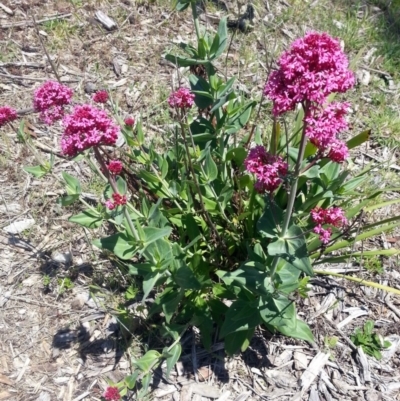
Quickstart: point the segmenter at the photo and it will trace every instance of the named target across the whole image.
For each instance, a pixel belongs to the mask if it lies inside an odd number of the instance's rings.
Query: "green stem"
[[[253,211],[256,194],[256,189],[255,191],[254,185],[251,193],[249,202],[248,209],[251,213],[251,217],[247,228],[249,237],[252,238],[255,230],[254,218],[254,214]]]
[[[116,185],[115,180],[113,180],[109,173],[103,158],[98,148],[94,146],[94,152],[96,159],[100,165],[108,181],[114,192],[115,193],[119,193],[118,189]],[[128,225],[131,231],[134,236],[136,241],[140,241],[140,238],[131,220],[127,207],[123,208],[125,217]]]
[[[196,2],[192,1],[191,2],[192,14],[194,22],[194,24],[196,35],[198,40],[200,40],[201,36],[200,33],[200,29],[198,15],[196,7]]]
[[[363,279],[337,273],[329,271],[321,270],[314,270],[314,273],[320,275],[327,275],[345,279],[351,281],[355,282],[364,286],[366,286],[380,289],[389,292],[399,295],[400,295],[400,290],[384,285],[380,284],[374,282],[366,281]]]
[[[290,222],[292,216],[294,204],[296,196],[299,176],[300,174],[300,170],[304,155],[307,139],[306,134],[307,124],[304,118],[304,120],[301,140],[300,143],[298,157],[296,163],[294,173],[294,180],[290,189],[290,193],[280,236],[280,238],[284,238]],[[273,279],[275,275],[279,259],[279,256],[275,256],[271,268],[271,279]],[[304,115],[306,116],[309,108],[309,102],[303,104],[304,111]]]

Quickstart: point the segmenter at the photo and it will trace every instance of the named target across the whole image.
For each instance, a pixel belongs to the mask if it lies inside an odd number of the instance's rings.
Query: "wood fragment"
[[[0,1],[0,8],[7,14],[11,16],[15,15],[14,14],[14,11],[12,10],[8,7],[2,3]]]
[[[368,315],[368,311],[363,308],[357,308],[357,310],[352,311],[349,316],[342,321],[337,324],[337,329],[341,329],[351,322],[353,320],[359,317],[366,315]]]
[[[361,379],[364,383],[367,382],[371,382],[371,374],[369,364],[365,354],[362,348],[363,347],[358,347],[357,352],[357,359],[359,363],[361,368],[360,371],[361,375]]]
[[[308,400],[311,401],[320,401],[319,394],[316,386],[315,384],[311,386],[311,388],[309,398]]]
[[[11,385],[10,386],[14,385],[14,382],[6,376],[2,374],[0,374],[0,383],[7,385]]]
[[[22,27],[33,26],[33,22],[31,21],[21,21],[16,23],[4,24],[0,25],[0,29],[7,29],[17,27]],[[48,17],[40,20],[36,20],[36,23],[39,24],[49,21],[53,21],[54,20],[68,18],[72,16],[72,13],[68,13],[64,14],[56,14],[58,15]]]
[[[104,13],[101,11],[96,11],[95,14],[95,18],[109,31],[115,30],[117,27],[117,26],[116,22],[109,17]]]
[[[12,67],[18,67],[35,68],[39,69],[47,67],[46,66],[46,65],[42,63],[24,62],[3,62],[5,63],[0,63],[0,67],[5,67],[3,68]]]
[[[320,373],[324,367],[329,358],[330,354],[329,353],[319,352],[313,359],[309,365],[300,378],[299,383],[301,387],[300,391],[292,400],[300,400],[303,395],[304,395],[316,378]]]

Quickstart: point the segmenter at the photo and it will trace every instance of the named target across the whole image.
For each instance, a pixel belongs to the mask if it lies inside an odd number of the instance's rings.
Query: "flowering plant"
[[[191,326],[199,327],[205,347],[210,347],[215,331],[224,340],[227,353],[231,354],[246,348],[257,326],[262,325],[270,331],[313,342],[313,335],[306,323],[297,316],[293,294],[306,294],[307,279],[315,274],[315,265],[327,261],[333,263],[351,255],[346,249],[354,243],[399,226],[399,217],[361,227],[358,217],[361,210],[374,210],[369,204],[382,190],[364,194],[354,191],[366,178],[370,167],[350,176],[345,166],[351,149],[369,139],[368,132],[364,132],[345,142],[342,136],[348,126],[346,120],[349,103],[329,102],[335,93],[344,93],[354,85],[354,74],[349,70],[348,61],[337,40],[324,33],[311,32],[294,42],[278,61],[278,69],[270,73],[263,93],[271,102],[273,121],[268,138],[248,126],[257,102],[246,98],[234,88],[235,79],[224,80],[217,74],[212,62],[225,51],[227,42],[227,19],[221,20],[216,36],[201,34],[194,2],[177,1],[177,9],[192,6],[199,47],[181,44],[188,56],[167,54],[166,58],[179,66],[189,66],[193,72],[203,71],[189,76],[189,87],[183,85],[170,95],[168,102],[175,119],[171,145],[160,151],[146,136],[140,119],[121,117],[108,92],[98,92],[93,101],[104,104],[104,110],[90,104],[76,105],[67,113],[72,94],[54,83],[36,91],[37,111],[45,114],[57,107],[57,117],[63,113],[61,147],[64,157],[83,157],[104,182],[103,200],[95,208],[84,200],[79,179],[64,172],[62,177],[67,189],[60,204],[68,206],[79,199],[87,208],[69,220],[89,228],[97,228],[105,221],[111,222],[116,231],[112,235],[94,240],[95,247],[114,253],[126,276],[140,276],[142,281],[141,299],[144,303],[151,294],[154,299],[149,308],[149,317],[163,316],[160,332],[172,338],[173,342],[161,352],[151,350],[134,362],[135,370],[122,384],[108,389],[104,397],[111,399],[122,396],[140,380],[142,393],[148,390],[152,370],[165,357],[168,375],[181,353],[180,336]],[[282,129],[278,119],[284,114],[293,117],[293,134]],[[17,116],[11,108],[2,108],[2,122],[11,123]],[[37,176],[45,174],[49,169],[37,170],[37,166],[26,169]],[[121,124],[117,124],[106,110],[109,103]],[[377,250],[363,256],[387,255],[391,252]],[[329,253],[339,249],[342,255],[332,257]],[[108,147],[114,150],[111,158]]]

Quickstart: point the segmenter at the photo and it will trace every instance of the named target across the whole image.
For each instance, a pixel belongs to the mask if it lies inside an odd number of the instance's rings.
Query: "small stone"
[[[344,24],[342,22],[335,20],[332,21],[336,28],[340,29],[340,30],[344,28]]]
[[[3,228],[3,232],[4,231],[9,234],[17,234],[21,233],[26,230],[30,229],[35,223],[35,219],[25,219],[13,223]]]
[[[73,256],[72,258],[72,253],[69,251],[68,251],[64,253],[56,252],[52,254],[52,260],[58,263],[65,264],[63,265],[68,266],[72,264]]]
[[[51,401],[51,398],[49,393],[47,392],[42,392],[38,395],[40,396],[34,401]]]
[[[78,294],[75,298],[71,303],[72,310],[73,309],[78,310],[82,309],[82,308],[88,299],[84,294]]]
[[[367,390],[365,394],[365,400],[368,401],[380,401],[382,400],[382,396],[376,391],[372,390]]]

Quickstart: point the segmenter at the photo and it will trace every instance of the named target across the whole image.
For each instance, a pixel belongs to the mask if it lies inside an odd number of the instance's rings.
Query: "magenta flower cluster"
[[[99,90],[101,91],[97,91],[93,96],[93,101],[97,103],[101,103],[104,104],[108,101],[109,97],[108,92],[105,90]]]
[[[50,125],[64,116],[64,107],[70,103],[73,95],[73,90],[57,82],[53,81],[47,81],[34,92],[34,96],[33,103],[35,111],[40,112],[40,117],[43,122]]]
[[[323,229],[322,225],[327,224],[331,225],[335,227],[342,227],[348,224],[348,220],[345,216],[343,209],[337,207],[333,207],[325,209],[318,207],[311,210],[311,218],[317,225],[315,226],[313,231],[318,234],[320,239],[323,244],[327,244],[330,239],[332,231],[332,227],[324,228]]]
[[[338,139],[338,134],[349,127],[345,118],[347,112],[350,104],[346,103],[333,102],[324,108],[320,106],[312,105],[308,111],[308,114],[304,120],[306,124],[306,134],[312,143],[317,147],[321,154],[328,150],[327,157],[336,162],[343,162],[348,156],[348,150],[346,144]]]
[[[124,205],[127,203],[127,199],[126,195],[122,195],[118,193],[113,193],[112,196],[113,199],[112,200],[110,199],[105,202],[106,207],[110,210],[112,210],[116,208],[116,207],[120,205]]]
[[[247,171],[255,175],[256,177],[255,189],[260,193],[268,192],[272,192],[279,187],[288,171],[288,164],[279,156],[269,154],[263,146],[256,146],[250,150],[247,157],[244,162]]]
[[[123,168],[123,165],[121,161],[119,160],[111,160],[107,166],[107,170],[108,168],[109,172],[115,175],[120,174]]]
[[[90,105],[79,105],[75,107],[72,114],[65,116],[63,120],[64,130],[61,141],[61,145],[63,153],[68,156],[75,156],[79,153],[89,148],[102,145],[115,145],[119,134],[119,128],[108,116],[106,112]]]
[[[274,102],[273,112],[277,116],[289,110],[293,110],[298,103],[313,102],[323,105],[330,93],[339,92],[345,92],[353,86],[355,81],[354,75],[348,68],[348,59],[341,49],[339,41],[330,37],[327,33],[310,32],[303,38],[296,40],[288,51],[284,53],[278,61],[279,69],[271,73],[264,91]]]
[[[0,127],[4,125],[17,119],[18,117],[17,112],[15,109],[8,106],[2,106],[4,107],[0,107]]]
[[[273,111],[274,115],[278,116],[290,110],[294,110],[297,104],[301,103],[305,108],[305,114],[304,123],[307,124],[306,133],[310,140],[318,149],[320,157],[327,157],[336,162],[343,162],[348,156],[348,150],[346,144],[338,139],[338,134],[347,128],[345,116],[349,108],[347,103],[333,103],[326,106],[328,96],[332,93],[341,93],[346,91],[354,85],[355,81],[354,75],[349,69],[348,59],[342,50],[339,41],[331,37],[326,33],[309,32],[304,38],[296,40],[288,51],[283,54],[278,62],[279,68],[271,74],[263,92],[274,102]]]
[[[105,392],[104,392],[103,396],[106,401],[119,401],[121,398],[121,396],[117,387],[116,387],[111,386],[107,387]]]
[[[184,109],[186,108],[190,108],[193,106],[194,102],[195,95],[187,88],[180,88],[176,91],[171,94],[168,99],[168,102],[171,107]]]

